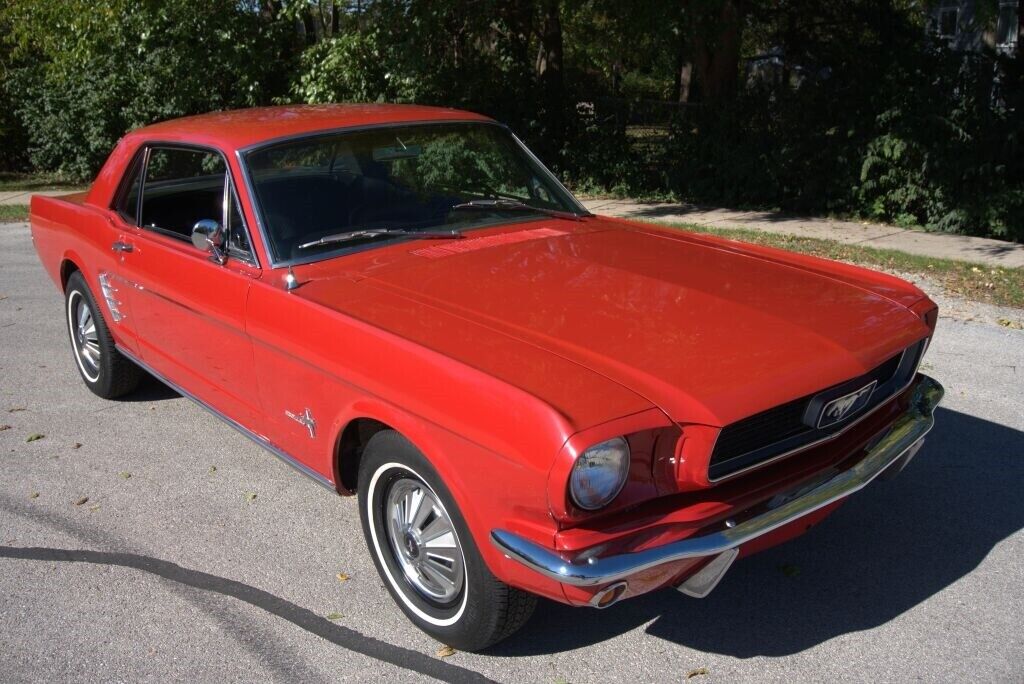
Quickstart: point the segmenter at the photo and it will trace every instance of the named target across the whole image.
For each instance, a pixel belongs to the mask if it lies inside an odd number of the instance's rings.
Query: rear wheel
[[[69,277],[65,293],[65,306],[68,329],[74,358],[82,379],[91,391],[102,398],[111,399],[122,396],[134,390],[143,376],[143,371],[118,351],[100,310],[80,272],[75,272]]]
[[[434,469],[417,449],[396,431],[385,430],[376,434],[366,446],[360,465],[358,489],[361,517],[367,544],[382,579],[398,605],[413,623],[439,641],[465,651],[481,650],[507,637],[523,625],[532,613],[537,598],[500,582],[487,568],[453,499]]]

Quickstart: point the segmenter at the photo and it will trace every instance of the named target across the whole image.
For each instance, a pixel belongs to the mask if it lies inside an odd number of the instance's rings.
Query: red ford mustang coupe
[[[537,595],[577,606],[602,607],[667,586],[699,598],[710,593],[735,560],[803,533],[877,476],[898,473],[923,443],[943,388],[917,371],[936,324],[937,308],[919,289],[894,277],[821,259],[588,213],[505,126],[471,112],[412,106],[306,106],[216,113],[161,123],[129,133],[120,141],[87,194],[32,199],[32,236],[43,265],[63,292],[73,358],[88,389],[107,399],[129,394],[146,371],[171,386],[334,493],[357,494],[364,536],[383,582],[410,620],[440,641],[466,650],[481,649],[511,634],[529,618]]]

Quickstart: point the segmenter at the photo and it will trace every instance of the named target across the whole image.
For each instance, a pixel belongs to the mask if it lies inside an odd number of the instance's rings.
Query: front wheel
[[[386,430],[375,434],[366,447],[360,465],[358,488],[363,531],[378,572],[398,605],[413,623],[439,641],[465,651],[481,650],[509,636],[528,620],[537,601],[534,596],[501,583],[487,568],[453,499],[434,469],[417,449],[397,432]]]

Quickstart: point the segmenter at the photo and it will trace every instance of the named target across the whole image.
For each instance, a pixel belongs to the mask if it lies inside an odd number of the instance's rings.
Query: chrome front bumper
[[[491,541],[502,553],[541,574],[562,583],[584,587],[607,585],[661,565],[687,559],[719,556],[857,492],[891,467],[899,470],[918,449],[924,437],[934,425],[933,413],[944,393],[942,386],[930,377],[921,375],[915,383],[909,409],[894,422],[890,431],[853,467],[780,505],[720,531],[641,551],[575,561],[508,531],[496,529],[491,532]]]

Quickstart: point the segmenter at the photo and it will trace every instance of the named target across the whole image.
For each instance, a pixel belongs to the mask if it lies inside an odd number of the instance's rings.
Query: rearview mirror
[[[210,260],[222,265],[226,260],[226,255],[223,250],[223,232],[219,223],[211,219],[201,219],[193,227],[191,237],[193,245],[198,249],[211,252]]]

